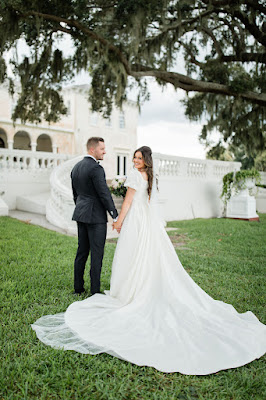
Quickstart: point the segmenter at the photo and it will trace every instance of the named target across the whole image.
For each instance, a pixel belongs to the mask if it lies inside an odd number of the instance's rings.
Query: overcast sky
[[[198,138],[201,131],[201,124],[190,123],[184,114],[184,108],[179,99],[185,98],[185,92],[180,89],[176,90],[169,84],[164,90],[155,82],[151,80],[149,86],[151,97],[150,101],[144,104],[141,111],[138,128],[138,139],[139,145],[148,145],[152,148],[154,152],[158,152],[186,157],[205,158],[205,151],[203,146],[199,143]]]

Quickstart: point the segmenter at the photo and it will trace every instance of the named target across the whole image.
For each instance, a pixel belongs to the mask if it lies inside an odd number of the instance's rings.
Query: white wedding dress
[[[266,349],[266,328],[251,311],[239,314],[233,306],[213,299],[196,284],[183,268],[168,236],[154,209],[153,202],[148,202],[147,183],[138,170],[133,169],[127,178],[126,185],[136,190],[132,204],[123,224],[113,261],[110,291],[105,294],[96,294],[82,301],[73,302],[64,313],[45,316],[36,321],[32,326],[40,340],[51,347],[91,354],[105,352],[111,355],[141,366],[151,366],[163,372],[178,372],[191,375],[204,375],[227,369],[241,366],[263,355]]]

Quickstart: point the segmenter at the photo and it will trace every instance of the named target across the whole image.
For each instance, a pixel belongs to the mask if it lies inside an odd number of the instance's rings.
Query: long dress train
[[[96,294],[84,300],[72,303],[64,313],[41,317],[32,326],[41,341],[55,348],[61,348],[87,354],[95,354],[103,352],[141,366],[151,366],[163,372],[178,372],[191,375],[204,375],[227,369],[241,366],[263,355],[266,349],[266,328],[251,311],[239,314],[232,305],[213,299],[199,287],[185,271],[163,226],[156,217],[148,200],[147,191],[147,183],[138,170],[133,169],[127,178],[126,185],[136,190],[132,204],[124,222],[117,245],[113,261],[110,291],[100,294]]]

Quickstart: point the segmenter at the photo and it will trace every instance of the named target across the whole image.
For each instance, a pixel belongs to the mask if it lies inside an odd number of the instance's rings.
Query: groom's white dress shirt
[[[98,163],[100,162],[98,161],[97,161],[95,157],[89,154],[88,154],[84,156],[86,157],[90,157],[96,161]]]

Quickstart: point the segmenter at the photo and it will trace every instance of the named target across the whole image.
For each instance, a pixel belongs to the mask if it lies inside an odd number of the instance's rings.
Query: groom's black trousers
[[[90,252],[91,254],[91,267],[90,271],[91,289],[91,293],[94,294],[100,292],[100,277],[101,273],[102,263],[104,252],[104,248],[106,237],[107,225],[106,223],[90,224],[79,222],[77,222],[78,228],[78,247],[74,265],[74,288],[76,292],[82,292],[84,289],[84,274],[85,266]]]

